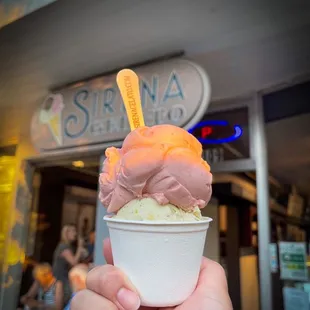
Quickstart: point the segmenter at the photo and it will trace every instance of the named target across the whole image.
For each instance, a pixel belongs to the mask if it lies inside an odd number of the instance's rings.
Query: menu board
[[[280,270],[280,275],[282,280],[288,280],[307,281],[308,277],[308,271],[306,263],[307,259],[306,258],[306,243],[298,242],[279,242],[279,248]]]

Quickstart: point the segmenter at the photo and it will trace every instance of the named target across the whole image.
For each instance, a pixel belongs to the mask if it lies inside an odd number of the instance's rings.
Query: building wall
[[[252,41],[240,44],[232,43],[227,47],[207,52],[203,52],[203,42],[199,49],[189,49],[186,56],[201,65],[209,73],[212,89],[212,97],[213,101],[241,96],[256,91],[266,90],[280,85],[284,86],[310,75],[310,43],[308,39],[309,27],[301,27],[300,28],[265,38],[255,38],[254,33]],[[43,101],[48,92],[45,83],[30,83],[27,90],[21,84],[21,89],[26,96],[19,92],[19,89],[6,91],[12,92],[13,104],[6,104],[0,101],[0,146],[9,144],[13,141],[20,141],[24,145],[29,144],[27,148],[30,150],[29,129],[31,117],[35,108],[39,106]],[[72,79],[79,80],[89,76],[77,75]],[[73,72],[75,69],[71,66],[68,70]],[[36,72],[31,72],[31,76],[35,76]],[[32,92],[31,98],[26,92]],[[31,154],[36,154],[34,149]]]
[[[310,63],[309,58],[310,52],[309,31],[309,27],[301,27],[294,30],[283,32],[274,36],[257,39],[254,34],[251,42],[240,44],[233,44],[228,47],[206,53],[197,54],[194,59],[206,69],[210,77],[212,89],[212,99],[216,100],[224,98],[231,98],[257,91],[269,90],[276,86],[287,87],[291,83],[302,77],[309,79],[310,71]]]
[[[8,213],[7,219],[3,219],[8,223],[3,254],[3,264],[1,269],[0,286],[0,309],[11,310],[16,309],[15,303],[18,299],[19,286],[21,277],[22,269],[25,257],[25,250],[27,239],[27,232],[29,227],[32,187],[32,180],[33,170],[31,167],[24,159],[29,156],[27,144],[24,147],[22,143],[20,143],[17,149],[15,160],[15,175],[13,181],[12,191],[7,199],[11,201],[11,207]]]

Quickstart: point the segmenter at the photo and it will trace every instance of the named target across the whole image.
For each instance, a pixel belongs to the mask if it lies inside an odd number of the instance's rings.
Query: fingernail
[[[138,310],[140,306],[140,300],[139,296],[135,293],[125,288],[121,288],[118,292],[117,295],[117,299],[121,306],[124,307],[125,310]]]

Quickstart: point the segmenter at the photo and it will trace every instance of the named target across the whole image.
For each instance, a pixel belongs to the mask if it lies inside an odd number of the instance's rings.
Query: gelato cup
[[[124,69],[119,72],[116,79],[124,102],[131,130],[123,142],[122,148],[111,147],[105,150],[106,157],[99,178],[99,199],[108,212],[116,214],[104,217],[109,228],[114,264],[126,274],[138,290],[141,300],[141,305],[153,307],[169,307],[181,304],[193,293],[197,285],[207,230],[212,219],[203,217],[200,210],[208,204],[212,193],[212,176],[209,165],[202,157],[202,145],[195,137],[182,128],[166,124],[149,127],[144,124],[139,88],[139,78],[132,70]]]
[[[187,299],[193,292],[197,284],[206,236],[211,218],[204,217],[199,221],[183,222],[151,221],[134,221],[114,218],[108,215],[103,218],[107,223],[109,229],[114,261],[114,265],[121,269],[129,278],[138,290],[141,300],[141,305],[153,307],[167,307],[179,305]]]

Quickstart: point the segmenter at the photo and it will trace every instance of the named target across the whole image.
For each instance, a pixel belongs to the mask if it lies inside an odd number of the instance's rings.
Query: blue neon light
[[[234,125],[234,134],[231,136],[226,138],[214,139],[202,138],[198,138],[199,141],[203,144],[219,144],[232,142],[236,140],[242,136],[243,132],[242,127],[238,125]],[[187,131],[192,134],[197,129],[202,128],[207,126],[211,127],[216,126],[228,126],[229,124],[227,121],[223,120],[207,120],[209,121],[204,121],[197,124]]]

